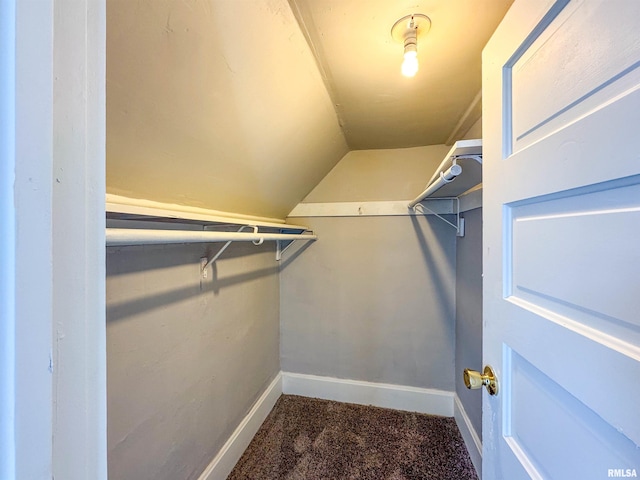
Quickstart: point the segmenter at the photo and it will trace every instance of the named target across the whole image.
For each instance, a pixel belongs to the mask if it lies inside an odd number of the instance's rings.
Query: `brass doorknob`
[[[498,384],[497,379],[491,366],[486,365],[482,374],[476,370],[465,369],[463,376],[465,385],[469,389],[479,389],[484,385],[490,395],[497,395],[498,391]]]

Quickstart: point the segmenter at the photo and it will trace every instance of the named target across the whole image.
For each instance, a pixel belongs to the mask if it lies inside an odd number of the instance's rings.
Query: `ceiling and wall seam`
[[[447,2],[424,0],[399,0],[393,3],[386,0],[287,0],[318,67],[350,150],[393,149],[452,143],[465,133],[480,115],[480,101],[476,97],[481,87],[481,50],[510,5],[512,0],[493,0],[490,5],[470,0]],[[406,78],[400,74],[404,50],[403,44],[391,34],[392,27],[400,18],[415,14],[428,16],[431,20],[431,29],[417,41],[419,70],[413,78]]]
[[[445,145],[451,145],[456,141],[462,138],[472,125],[481,118],[482,113],[481,108],[482,91],[481,89],[471,102],[468,107],[462,115],[450,134],[445,143]]]
[[[312,14],[295,0],[287,0],[294,16],[314,58],[328,94],[331,99],[338,121],[350,151],[353,149],[349,142],[345,116],[335,82],[327,61],[318,32],[312,17]]]

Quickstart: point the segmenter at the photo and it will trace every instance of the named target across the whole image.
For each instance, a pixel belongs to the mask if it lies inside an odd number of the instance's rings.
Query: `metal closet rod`
[[[269,233],[255,233],[196,231],[162,230],[138,229],[106,228],[106,246],[113,246],[142,245],[184,243],[204,243],[238,241],[250,241],[254,242],[286,240],[304,240],[315,241],[318,237],[312,233],[305,234]]]
[[[462,173],[462,169],[459,165],[455,164],[444,172],[440,173],[439,177],[435,180],[417,197],[408,204],[408,208],[414,208],[419,203],[448,183],[454,180],[458,175]]]

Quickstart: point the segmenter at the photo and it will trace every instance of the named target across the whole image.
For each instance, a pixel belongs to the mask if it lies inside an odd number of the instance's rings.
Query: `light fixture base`
[[[406,15],[395,22],[391,29],[391,36],[396,42],[404,44],[406,37],[410,34],[415,32],[415,36],[419,39],[428,33],[431,27],[431,21],[429,17],[423,14],[412,14],[410,15]],[[413,28],[411,25],[413,20]]]

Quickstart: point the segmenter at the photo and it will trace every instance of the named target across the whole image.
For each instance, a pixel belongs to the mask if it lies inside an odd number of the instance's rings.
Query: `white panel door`
[[[499,384],[498,396],[483,395],[483,480],[535,478],[554,479],[597,479],[640,476],[640,203],[640,0],[517,0],[483,52],[484,208],[484,361],[495,369]]]

